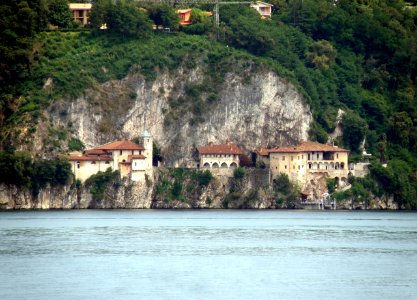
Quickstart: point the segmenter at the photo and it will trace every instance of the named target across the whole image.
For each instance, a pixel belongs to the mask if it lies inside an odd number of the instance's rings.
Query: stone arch
[[[205,164],[204,162],[203,168],[210,168],[210,165],[207,161]]]
[[[214,164],[213,162],[212,168],[219,168],[219,166],[217,162],[215,162]]]
[[[335,165],[335,169],[339,169],[339,162],[336,162]]]
[[[324,164],[324,169],[328,170],[329,169],[329,165],[326,161]]]
[[[340,168],[343,169],[344,169],[345,165],[343,161],[340,165]]]
[[[237,168],[237,164],[234,162],[233,161],[230,165],[230,168],[234,168],[232,169]]]
[[[221,165],[221,168],[228,168],[228,166],[224,161]]]
[[[312,163],[309,163],[308,165],[309,169],[312,169]]]

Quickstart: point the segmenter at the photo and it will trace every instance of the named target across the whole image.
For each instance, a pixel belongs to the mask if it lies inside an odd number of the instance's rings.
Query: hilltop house
[[[272,14],[272,9],[273,5],[271,5],[271,4],[259,1],[256,2],[256,3],[249,5],[253,8],[258,11],[258,12],[262,17],[263,18],[271,18]]]
[[[179,20],[180,25],[188,25],[192,24],[191,20],[190,22],[192,9],[179,9],[178,11],[177,9],[178,16],[179,14],[180,22]]]
[[[146,131],[142,135],[143,146],[134,143],[129,141],[116,141],[88,150],[86,150],[82,153],[73,153],[69,159],[72,166],[72,170],[76,178],[83,182],[92,175],[102,171],[106,171],[109,167],[113,170],[119,170],[121,178],[130,177],[132,181],[144,181],[145,174],[152,175],[152,166],[153,144],[152,136]]]
[[[240,165],[240,160],[239,156],[243,154],[241,150],[234,144],[228,143],[230,144],[211,145],[200,147],[198,149],[200,164],[198,165],[202,168],[214,168],[212,169],[221,168],[227,168],[234,169]]]
[[[326,175],[327,177],[347,180],[348,174],[348,159],[349,151],[340,147],[312,142],[303,141],[298,145],[294,146],[271,148],[273,149],[261,149],[257,151],[257,160],[259,159],[269,166],[270,171],[273,179],[282,173],[288,175],[289,179],[297,182],[303,187],[316,174]]]
[[[91,12],[92,7],[92,3],[69,3],[69,9],[71,10],[72,16],[73,21],[78,22],[84,26],[88,24],[89,16]]]

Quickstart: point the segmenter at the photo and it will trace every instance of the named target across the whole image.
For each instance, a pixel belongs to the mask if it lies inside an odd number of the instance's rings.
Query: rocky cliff
[[[209,93],[203,90],[210,78],[205,74],[203,65],[192,69],[182,68],[172,71],[161,71],[152,82],[137,73],[131,73],[121,80],[113,80],[86,90],[82,96],[74,100],[62,99],[51,107],[46,118],[54,128],[67,128],[69,123],[74,137],[78,138],[89,148],[117,139],[131,139],[137,137],[146,129],[153,134],[154,140],[161,150],[167,164],[172,166],[179,162],[191,158],[196,146],[205,145],[211,142],[217,143],[234,142],[248,152],[259,147],[264,147],[289,144],[307,138],[312,118],[311,112],[302,95],[290,82],[263,68],[248,67],[223,74],[223,79],[216,89]],[[42,151],[42,129],[36,138],[38,151]]]

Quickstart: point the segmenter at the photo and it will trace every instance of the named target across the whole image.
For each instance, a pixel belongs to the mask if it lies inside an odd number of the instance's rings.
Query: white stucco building
[[[230,144],[211,145],[199,147],[198,149],[200,161],[199,164],[200,168],[214,168],[212,169],[222,168],[226,169],[230,168],[232,169],[238,167],[240,164],[240,160],[239,156],[243,154],[241,150],[234,144],[228,143]]]
[[[126,177],[130,177],[132,181],[140,181],[145,180],[145,175],[152,176],[153,139],[149,132],[145,131],[142,136],[142,146],[129,141],[117,141],[102,145],[93,149],[86,150],[82,153],[72,153],[69,159],[71,163],[73,172],[76,178],[83,182],[92,175],[100,171],[105,172],[109,167],[113,170],[119,170],[122,178]]]

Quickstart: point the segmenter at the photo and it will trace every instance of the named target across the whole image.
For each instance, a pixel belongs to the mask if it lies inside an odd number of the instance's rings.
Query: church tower
[[[142,135],[142,146],[145,148],[144,153],[143,153],[146,158],[145,160],[146,170],[152,170],[153,154],[153,139],[151,134],[146,130],[145,130]]]

